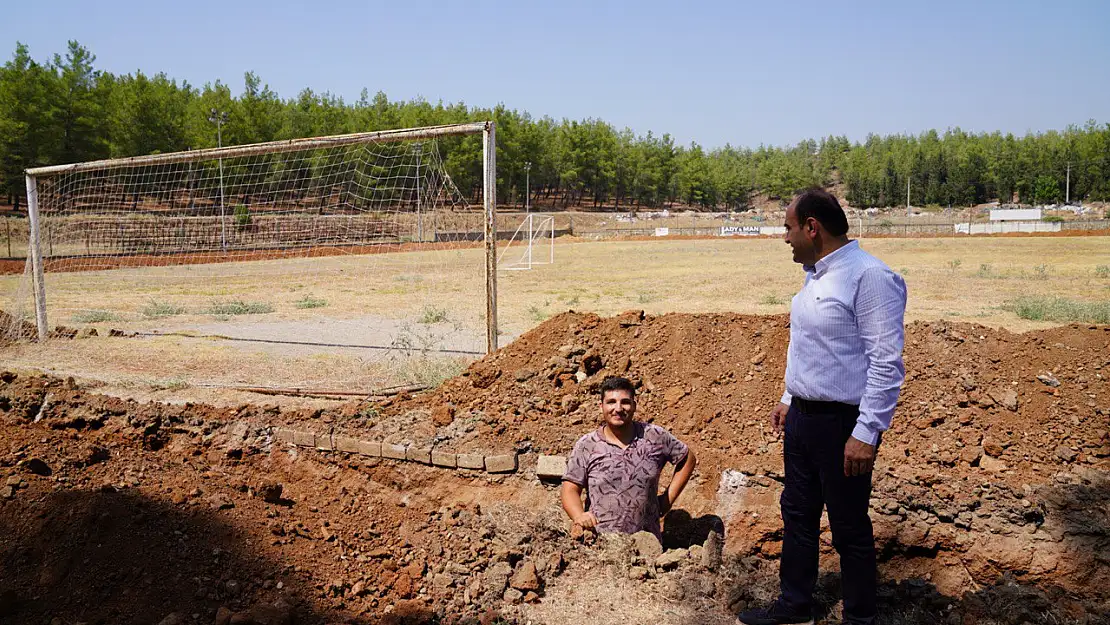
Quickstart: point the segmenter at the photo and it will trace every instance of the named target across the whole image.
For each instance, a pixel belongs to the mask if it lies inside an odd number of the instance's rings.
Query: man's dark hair
[[[846,216],[836,197],[822,189],[813,188],[802,192],[796,199],[794,203],[797,220],[800,226],[804,224],[808,218],[812,217],[818,221],[830,235],[839,236],[846,234],[849,228]]]
[[[621,390],[629,392],[632,397],[635,398],[635,388],[633,384],[629,379],[622,377],[607,377],[600,386],[600,396],[603,400],[606,393],[612,391]]]

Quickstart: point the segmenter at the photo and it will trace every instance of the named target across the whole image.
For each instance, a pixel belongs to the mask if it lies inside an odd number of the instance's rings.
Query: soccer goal
[[[554,242],[556,234],[554,217],[550,215],[532,213],[528,213],[501,250],[498,259],[498,268],[504,270],[529,270],[538,265],[554,264]]]
[[[167,326],[171,320],[197,325],[261,314],[276,323],[300,324],[294,332],[310,333],[315,314],[371,325],[379,318],[396,327],[447,325],[444,335],[469,333],[486,353],[497,349],[495,128],[493,121],[300,139],[27,169],[29,234],[24,276],[9,276],[8,338],[30,329],[41,341],[51,335],[51,326],[113,325],[140,330]],[[445,163],[448,151],[457,170],[452,175]]]

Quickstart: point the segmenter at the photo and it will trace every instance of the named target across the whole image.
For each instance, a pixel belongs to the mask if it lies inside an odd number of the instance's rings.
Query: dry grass
[[[109,325],[129,330],[187,330],[213,321],[203,311],[212,302],[245,301],[274,312],[236,316],[226,323],[246,329],[257,323],[298,324],[298,335],[273,338],[312,341],[304,326],[375,316],[401,321],[418,330],[434,323],[458,335],[483,336],[484,290],[482,249],[151,268],[48,275],[51,321],[65,323],[75,318],[121,319]],[[499,273],[499,313],[503,342],[567,308],[609,315],[632,309],[643,309],[650,313],[731,311],[756,314],[785,313],[804,276],[801,268],[791,262],[788,248],[778,240],[721,239],[558,243],[555,266]],[[1061,298],[1102,309],[1110,298],[1110,237],[868,239],[861,245],[905,276],[909,289],[908,320],[959,319],[1020,331],[1054,324],[1017,315],[1013,304],[1021,298]],[[129,378],[344,388],[367,388],[397,381],[435,380],[458,370],[458,362],[437,363],[432,344],[405,345],[424,359],[391,360],[372,353],[322,348],[314,356],[247,345],[178,338],[136,340],[98,338],[89,340],[11,347],[3,354],[10,366],[47,367],[105,378]],[[0,293],[13,293],[19,276],[0,277]],[[304,306],[305,301],[326,301],[323,307]]]

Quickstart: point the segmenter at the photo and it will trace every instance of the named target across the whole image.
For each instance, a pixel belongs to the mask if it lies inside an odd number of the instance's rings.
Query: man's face
[[[813,219],[806,220],[810,223],[799,224],[794,204],[793,202],[787,207],[784,225],[786,230],[784,234],[784,240],[792,249],[794,262],[806,265],[814,264],[815,249],[812,236],[815,225]]]
[[[606,391],[602,398],[602,411],[605,422],[611,427],[622,427],[632,422],[636,409],[636,402],[632,393],[626,390],[618,390]]]

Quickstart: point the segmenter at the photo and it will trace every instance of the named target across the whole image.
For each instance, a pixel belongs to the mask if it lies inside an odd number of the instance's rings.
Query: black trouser
[[[786,608],[795,613],[810,615],[818,571],[820,521],[823,506],[827,508],[833,544],[840,556],[841,564],[844,620],[849,623],[871,623],[876,615],[876,595],[877,575],[873,528],[868,514],[872,473],[848,478],[844,473],[844,447],[856,423],[859,407],[828,402],[795,401],[791,405],[785,424],[784,451],[785,476],[781,504],[784,527],[784,539],[780,566],[781,594]]]

